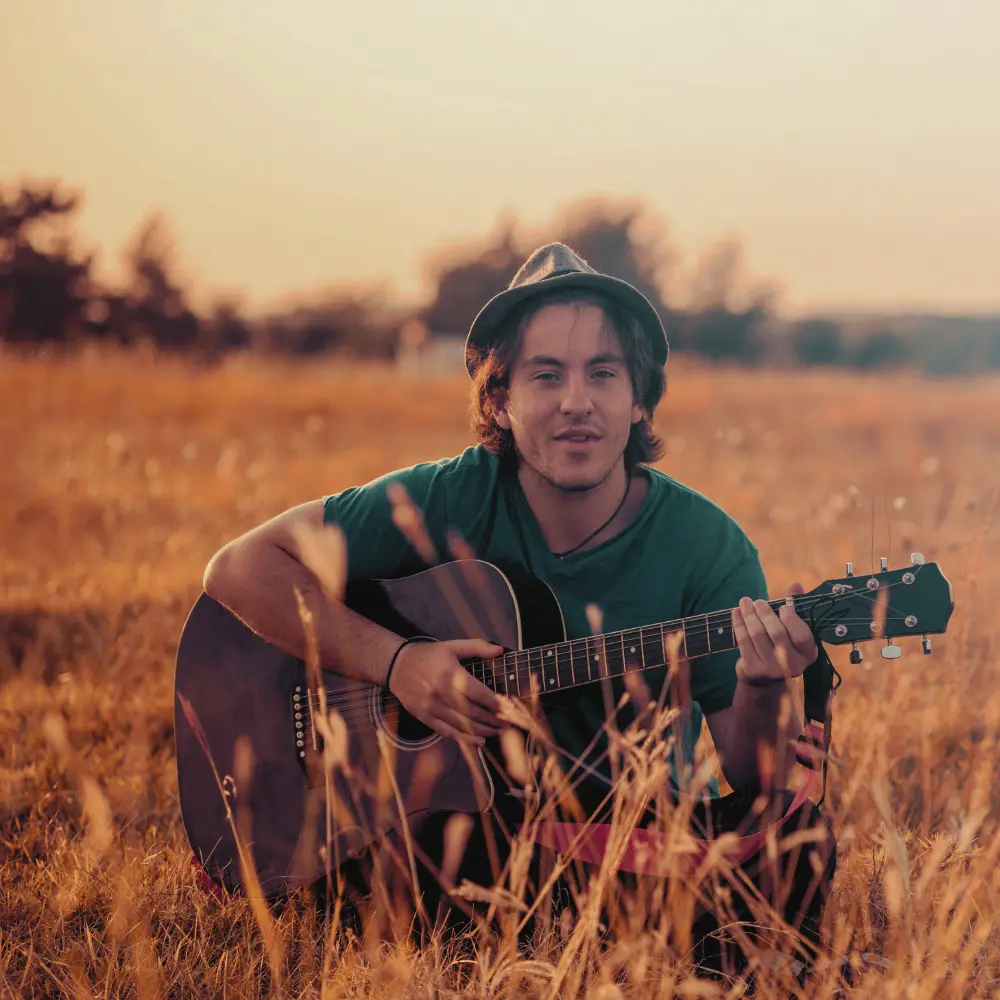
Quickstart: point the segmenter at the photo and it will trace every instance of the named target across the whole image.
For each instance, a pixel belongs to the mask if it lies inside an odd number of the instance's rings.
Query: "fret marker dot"
[[[554,684],[555,683],[555,679],[550,677],[549,681],[550,685]]]
[[[633,653],[637,650],[636,649],[633,645],[631,648],[630,646],[630,652]]]
[[[551,650],[547,651],[547,656],[551,657],[553,654]]]
[[[724,630],[723,628],[719,628],[718,630],[718,634],[723,634]]]
[[[509,676],[510,681],[511,680],[514,680],[515,676],[512,672]]]
[[[599,655],[595,655],[594,657],[594,661],[599,661]]]

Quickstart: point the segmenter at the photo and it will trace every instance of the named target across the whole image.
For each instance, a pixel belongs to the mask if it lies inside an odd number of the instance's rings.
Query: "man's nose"
[[[588,413],[593,411],[593,400],[586,379],[571,375],[564,382],[565,387],[561,402],[561,410],[565,413]]]

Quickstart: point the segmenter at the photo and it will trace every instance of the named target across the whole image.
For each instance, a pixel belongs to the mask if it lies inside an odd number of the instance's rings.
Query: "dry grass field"
[[[97,356],[69,362],[0,359],[0,974],[0,996],[155,997],[526,996],[655,997],[740,995],[741,988],[696,981],[662,935],[635,935],[602,948],[596,938],[551,941],[530,957],[483,945],[476,961],[459,966],[438,951],[365,939],[343,942],[306,906],[289,906],[259,919],[245,898],[221,902],[197,889],[178,812],[172,734],[172,670],[177,638],[209,557],[224,541],[286,507],[417,461],[454,453],[467,443],[465,381],[409,382],[380,367],[258,361],[214,370]],[[826,926],[833,951],[869,961],[845,996],[921,1000],[1000,995],[1000,531],[1000,381],[930,382],[907,376],[878,377],[722,371],[677,364],[657,423],[669,446],[661,468],[719,502],[744,526],[761,551],[773,595],[797,577],[809,588],[841,573],[847,559],[864,572],[884,554],[898,568],[915,549],[938,561],[953,584],[957,611],[930,658],[911,639],[899,661],[882,660],[871,642],[862,666],[851,666],[842,647],[831,652],[845,680],[835,704],[834,756],[827,804],[839,837],[839,868]],[[834,997],[837,976],[822,972],[800,993],[780,970],[764,976],[758,995]]]

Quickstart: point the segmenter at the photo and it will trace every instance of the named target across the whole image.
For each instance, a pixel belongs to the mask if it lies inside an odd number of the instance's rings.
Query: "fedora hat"
[[[470,348],[487,349],[495,343],[501,326],[514,308],[527,299],[561,290],[574,289],[598,291],[610,296],[635,316],[649,341],[656,361],[662,366],[666,363],[669,349],[666,333],[658,313],[646,297],[636,288],[623,280],[598,272],[570,248],[561,243],[550,243],[535,250],[517,272],[506,289],[490,299],[479,312],[472,324],[465,345],[466,365],[471,377],[476,369]]]

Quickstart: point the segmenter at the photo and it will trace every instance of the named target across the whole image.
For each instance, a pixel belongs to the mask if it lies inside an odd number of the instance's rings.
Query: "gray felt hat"
[[[560,243],[551,243],[536,249],[518,271],[507,288],[490,299],[480,311],[470,329],[466,342],[466,366],[471,376],[475,370],[470,353],[470,347],[487,348],[495,342],[499,327],[516,305],[531,297],[564,289],[586,289],[603,292],[616,300],[636,317],[649,340],[657,363],[665,365],[668,354],[668,341],[661,319],[649,300],[636,288],[623,280],[598,272],[571,249]]]

